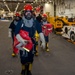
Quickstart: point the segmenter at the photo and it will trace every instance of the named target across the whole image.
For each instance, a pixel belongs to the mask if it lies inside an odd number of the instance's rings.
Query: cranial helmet
[[[24,15],[26,19],[30,20],[32,17],[32,10],[33,8],[31,4],[26,4],[24,7]]]
[[[17,11],[15,14],[15,16],[21,17],[20,16],[20,15]]]
[[[48,15],[44,14],[42,16],[43,21],[46,22],[47,20],[47,16]]]
[[[46,17],[47,19],[47,14],[43,14],[42,17]]]
[[[31,4],[27,4],[24,6],[24,10],[26,11],[30,10],[28,11],[32,11],[33,8]]]

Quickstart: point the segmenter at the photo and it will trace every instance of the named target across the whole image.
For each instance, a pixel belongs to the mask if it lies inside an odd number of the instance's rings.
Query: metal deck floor
[[[42,51],[39,47],[39,56],[34,58],[34,61],[32,71],[33,75],[75,75],[75,45],[67,41],[60,36],[53,34],[51,34],[49,38],[50,40],[49,45],[50,51],[49,53],[44,51]],[[12,43],[11,38],[8,38],[8,27],[10,23],[6,22],[1,22],[0,20],[0,75],[20,75],[21,66],[19,58],[19,56],[14,58],[13,59],[11,55],[12,51]]]

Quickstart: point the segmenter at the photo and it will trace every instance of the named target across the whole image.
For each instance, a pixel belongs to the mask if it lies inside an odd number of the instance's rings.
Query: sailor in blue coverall
[[[47,16],[48,15],[44,14],[42,16],[42,25],[48,24],[49,22],[47,20]],[[49,37],[48,39],[49,36],[46,36],[44,35],[46,43],[46,50],[48,53],[49,49],[48,45],[49,41]]]
[[[14,19],[11,23],[9,27],[9,37],[12,37],[12,42],[14,42],[14,34],[15,36],[14,32],[15,34],[15,29],[17,24],[21,19],[21,17],[19,13],[17,12],[16,11],[14,18]],[[12,56],[15,57],[16,55],[16,53],[13,48],[13,51]]]
[[[45,48],[45,41],[44,36],[42,32],[41,26],[41,22],[39,23],[37,19],[35,20],[32,15],[32,6],[30,4],[26,4],[24,7],[25,12],[24,10],[24,16],[23,16],[21,21],[20,22],[19,21],[15,30],[15,35],[18,41],[24,44],[24,45],[28,44],[25,42],[28,40],[24,40],[19,34],[20,29],[27,31],[29,33],[29,37],[31,38],[34,45],[31,51],[29,52],[28,52],[24,50],[21,50],[20,48],[20,58],[22,66],[22,68],[21,75],[25,75],[27,72],[27,75],[32,75],[31,72],[31,67],[33,62],[35,45],[35,43],[34,36],[36,29],[39,34],[40,38],[42,42],[41,46],[44,50]]]

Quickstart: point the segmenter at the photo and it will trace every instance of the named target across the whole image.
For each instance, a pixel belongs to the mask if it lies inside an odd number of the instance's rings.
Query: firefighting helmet
[[[19,12],[16,12],[14,16],[14,19],[17,21],[21,19],[21,14],[20,16]]]
[[[39,12],[40,11],[40,7],[36,7],[36,12]]]
[[[33,8],[31,4],[26,4],[24,7],[24,15],[26,19],[30,20],[32,17],[32,13],[33,11],[32,10]]]
[[[24,6],[24,10],[26,11],[30,10],[28,11],[32,11],[33,8],[31,4],[27,4]]]
[[[15,14],[15,16],[20,17],[20,15],[17,11]]]
[[[44,14],[41,16],[47,18],[47,14]]]
[[[42,15],[42,19],[45,23],[47,20],[47,15],[45,14]]]

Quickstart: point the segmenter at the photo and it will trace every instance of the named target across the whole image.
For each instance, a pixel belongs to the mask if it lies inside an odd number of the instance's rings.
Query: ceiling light
[[[36,3],[36,1],[33,1],[33,3]]]
[[[33,4],[32,2],[31,4]]]
[[[26,2],[24,1],[23,1],[24,3]]]
[[[6,0],[2,0],[4,1]]]
[[[48,1],[51,3],[53,1]]]

